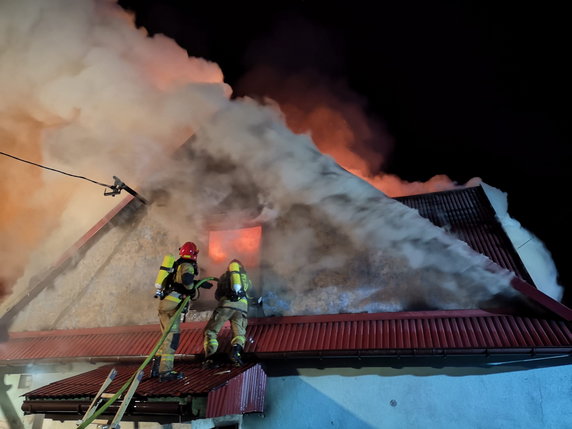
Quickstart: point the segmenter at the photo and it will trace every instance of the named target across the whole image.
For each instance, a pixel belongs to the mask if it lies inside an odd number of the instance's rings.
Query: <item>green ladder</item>
[[[159,349],[170,331],[176,320],[181,317],[181,313],[191,298],[187,296],[171,319],[171,322],[151,352],[137,370],[121,388],[114,394],[104,393],[117,374],[116,370],[112,369],[108,376],[102,385],[83,418],[77,422],[78,429],[84,429],[90,424],[99,416],[122,395],[125,390],[129,387],[128,391],[123,399],[121,406],[111,422],[103,425],[102,429],[120,429],[119,423],[129,404],[144,374],[144,368],[148,365]],[[199,281],[196,285],[197,290],[204,282],[216,279],[213,277],[207,277]],[[105,399],[106,401],[102,404]]]
[[[95,423],[100,423],[100,421],[95,421],[91,418],[102,404],[107,400],[108,401],[113,398],[115,394],[105,392],[117,374],[117,371],[114,367],[110,372],[91,403],[83,418],[76,423],[79,427],[88,420]],[[119,408],[115,415],[112,419],[102,423],[101,428],[104,429],[121,429],[119,424],[138,386],[144,375],[144,370],[139,370],[134,378],[130,379],[131,382]]]

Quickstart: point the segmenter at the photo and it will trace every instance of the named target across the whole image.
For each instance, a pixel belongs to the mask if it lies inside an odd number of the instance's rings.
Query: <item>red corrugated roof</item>
[[[184,379],[165,382],[159,382],[157,378],[149,378],[149,365],[145,370],[145,375],[137,388],[134,398],[144,398],[169,396],[206,395],[214,389],[223,387],[232,379],[238,377],[241,385],[250,380],[249,378],[239,377],[244,373],[250,373],[254,380],[261,378],[265,380],[260,374],[261,369],[259,364],[251,363],[241,367],[236,367],[228,365],[213,369],[202,369],[200,363],[176,362],[176,370],[184,372]],[[112,393],[117,392],[137,370],[140,364],[124,364],[106,365],[96,369],[46,385],[25,394],[27,399],[68,399],[95,395],[112,368],[117,369],[117,375],[106,391]]]
[[[228,380],[224,388],[214,389],[209,392],[207,404],[206,417],[209,418],[226,415],[251,413],[252,412],[262,412],[264,408],[264,402],[266,383],[266,375],[260,365],[256,365],[250,369]]]
[[[478,186],[469,188],[401,197],[395,199],[406,205],[417,210],[420,215],[428,219],[437,226],[441,227],[469,245],[474,250],[486,256],[493,262],[490,267],[491,271],[501,271],[501,267],[512,272],[516,275],[511,282],[512,287],[522,293],[531,300],[568,321],[572,321],[572,310],[550,297],[536,289],[530,276],[512,243],[496,217],[496,213],[482,187]]]
[[[468,188],[394,198],[400,202],[417,210],[421,216],[425,217],[437,226],[443,228],[461,240],[465,242],[476,251],[487,256],[498,265],[513,272],[528,283],[534,284],[522,261],[504,230],[496,217],[496,213],[482,187],[478,186]]]
[[[149,378],[149,368],[137,388],[132,400],[131,411],[140,408],[136,403],[152,398],[207,396],[207,404],[204,417],[215,417],[233,414],[241,414],[255,412],[263,412],[266,381],[266,375],[259,364],[250,363],[238,368],[228,365],[213,369],[202,369],[200,364],[194,363],[176,362],[175,369],[184,373],[184,379],[165,382],[161,382],[156,378]],[[139,364],[119,364],[117,365],[107,365],[91,371],[46,385],[25,394],[24,408],[31,407],[36,408],[31,412],[44,412],[57,413],[67,408],[67,401],[95,397],[100,387],[113,367],[118,373],[105,393],[116,393],[139,368]],[[155,412],[160,413],[161,403],[155,403]],[[180,412],[186,415],[191,414],[181,408]],[[43,404],[50,404],[45,408],[39,408]],[[57,405],[53,400],[58,400],[61,406]],[[81,414],[79,406],[76,413]],[[127,415],[131,413],[128,407]]]
[[[572,350],[572,323],[564,321],[544,318],[494,314],[478,310],[403,312],[369,314],[365,313],[310,316],[298,316],[250,319],[247,331],[247,343],[244,351],[263,358],[278,354],[285,356],[301,356],[387,354],[433,354],[438,352],[457,353],[480,353],[538,351],[556,350],[560,352]],[[159,325],[24,333],[12,333],[8,342],[0,343],[0,364],[9,364],[15,361],[77,359],[103,360],[110,357],[140,357],[148,354],[160,336]],[[204,322],[182,324],[181,343],[177,352],[184,355],[198,355],[202,353]],[[220,332],[221,352],[229,351],[230,334],[228,325]]]

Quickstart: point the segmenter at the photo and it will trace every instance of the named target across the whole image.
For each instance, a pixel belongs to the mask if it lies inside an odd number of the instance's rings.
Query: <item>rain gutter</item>
[[[129,417],[147,417],[143,420],[149,421],[149,417],[157,418],[157,421],[167,420],[172,422],[179,421],[187,421],[197,417],[192,414],[191,403],[182,403],[174,401],[141,401],[133,400],[128,407],[125,414],[126,420],[130,420]],[[21,409],[26,414],[45,414],[47,418],[63,420],[77,420],[79,416],[83,416],[90,406],[91,400],[40,400],[28,399],[23,402]],[[121,401],[110,406],[107,411],[103,416],[110,418],[114,416],[121,405]]]
[[[438,356],[513,355],[527,356],[572,354],[572,346],[564,347],[536,347],[494,348],[445,348],[411,349],[356,350],[332,350],[310,351],[246,353],[258,360],[282,360],[305,359],[343,358],[398,357],[434,357]],[[32,359],[20,359],[0,361],[0,368],[20,367],[30,365],[49,365],[71,363],[140,363],[147,357],[143,355],[137,356],[103,356]],[[201,355],[176,355],[177,361],[195,362],[201,359]]]
[[[72,363],[89,363],[93,364],[102,363],[134,364],[141,363],[149,356],[146,355],[130,356],[101,356],[79,357],[60,357],[33,359],[17,359],[0,361],[0,368],[5,367],[17,367],[29,365],[48,365]],[[174,355],[178,362],[179,361],[193,362],[198,360],[202,357],[199,355]]]
[[[259,360],[278,360],[309,359],[344,358],[382,358],[391,357],[395,358],[404,357],[422,357],[473,356],[480,355],[484,356],[497,355],[518,355],[523,356],[552,355],[570,355],[572,358],[572,347],[535,347],[531,348],[470,348],[448,349],[442,348],[420,349],[392,349],[376,350],[318,351],[296,352],[285,352],[253,353]]]

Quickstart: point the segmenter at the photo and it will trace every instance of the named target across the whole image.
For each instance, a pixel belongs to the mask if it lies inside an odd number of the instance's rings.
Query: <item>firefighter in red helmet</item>
[[[161,266],[163,273],[161,284],[161,293],[157,296],[161,297],[158,308],[161,329],[164,333],[185,297],[190,295],[192,299],[196,293],[195,278],[198,274],[197,258],[199,251],[194,242],[185,242],[179,249],[179,258],[175,261],[173,255],[167,255],[163,261],[164,266],[165,261],[171,259],[172,267]],[[153,361],[151,372],[151,377],[159,377],[160,381],[166,381],[183,378],[184,374],[173,370],[174,362],[174,355],[178,346],[180,337],[180,318],[174,323]]]

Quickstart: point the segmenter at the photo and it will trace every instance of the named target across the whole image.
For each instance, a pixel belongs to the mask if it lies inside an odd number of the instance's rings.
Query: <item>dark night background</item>
[[[265,65],[281,71],[282,76],[309,71],[327,82],[340,82],[367,100],[366,113],[384,124],[394,140],[394,149],[383,165],[383,172],[394,174],[407,181],[425,181],[437,174],[445,174],[458,183],[477,177],[509,194],[509,214],[543,241],[551,252],[559,273],[559,283],[566,287],[564,303],[572,306],[572,270],[566,258],[572,213],[567,199],[571,156],[570,102],[572,93],[570,84],[569,45],[572,36],[563,1],[560,7],[547,3],[407,1],[357,2],[323,2],[301,1],[256,3],[248,2],[198,2],[167,0],[119,0],[120,5],[136,13],[136,25],[145,27],[151,34],[161,33],[173,39],[192,56],[202,57],[219,64],[235,95],[261,96],[259,89],[245,83],[244,77],[257,66]]]

